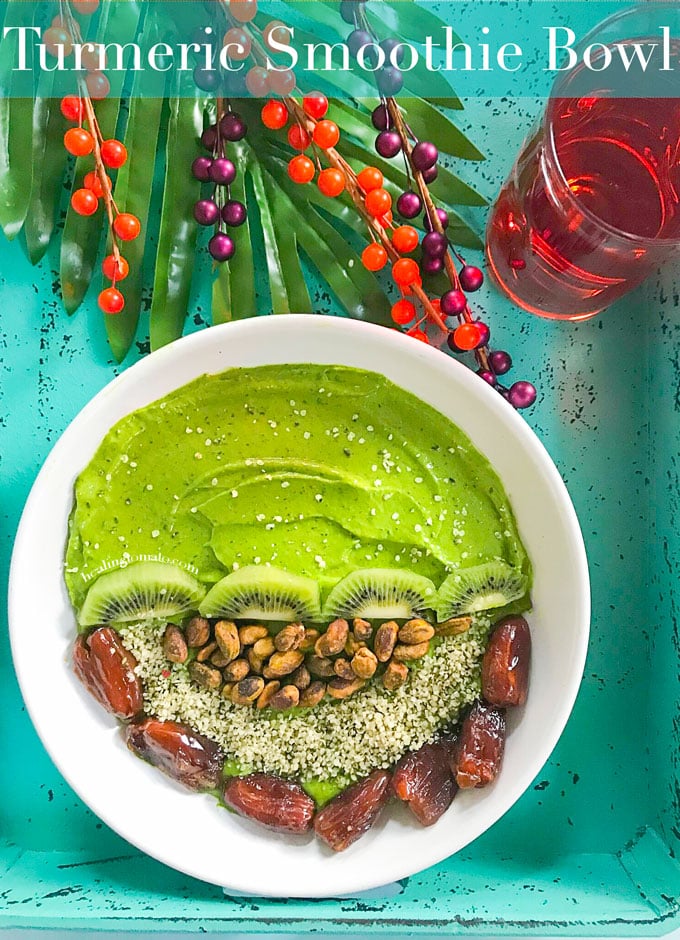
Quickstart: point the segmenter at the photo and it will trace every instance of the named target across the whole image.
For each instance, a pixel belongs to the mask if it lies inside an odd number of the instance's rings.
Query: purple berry
[[[247,131],[247,127],[240,115],[234,112],[229,112],[222,117],[220,124],[220,129],[222,134],[225,139],[231,142],[235,142],[245,138]]]
[[[437,207],[436,212],[443,230],[447,228],[449,223],[448,213],[443,209]],[[433,230],[427,211],[423,218],[424,227],[428,232]]]
[[[435,165],[438,159],[438,151],[435,145],[428,141],[420,141],[414,147],[412,151],[412,158],[413,166],[418,170],[422,172],[429,170]]]
[[[368,31],[361,29],[354,29],[349,35],[347,39],[347,46],[350,53],[353,57],[357,56],[360,49],[364,46],[373,46],[373,41],[372,36]],[[367,60],[371,58],[370,54],[371,50],[367,50],[364,54]]]
[[[236,176],[236,168],[232,161],[227,158],[221,157],[214,160],[210,169],[210,177],[212,181],[219,185],[228,185],[232,183]]]
[[[443,269],[444,265],[443,259],[440,257],[435,257],[427,255],[421,260],[421,268],[424,273],[429,274],[434,274],[439,272]]]
[[[214,259],[219,262],[226,261],[233,257],[235,250],[235,244],[231,237],[223,233],[216,233],[210,240],[208,246],[209,252]]]
[[[426,234],[422,241],[422,247],[426,254],[433,258],[443,258],[447,251],[448,247],[448,240],[446,236],[438,232],[432,231]]]
[[[212,165],[212,159],[205,156],[199,156],[192,162],[192,173],[195,179],[205,182],[210,181],[210,168]]]
[[[444,315],[449,316],[456,316],[463,312],[467,305],[467,299],[461,290],[449,290],[444,293],[441,298],[441,310]]]
[[[360,14],[365,4],[359,0],[341,0],[340,7],[340,14],[343,20],[348,24],[353,25],[355,21],[355,13]]]
[[[492,368],[497,375],[504,375],[512,368],[512,360],[510,356],[506,351],[501,350],[497,350],[489,353],[489,361]]]
[[[400,66],[403,62],[405,55],[405,51],[404,44],[399,40],[393,37],[388,37],[379,44],[384,51],[386,56],[386,61],[393,66]],[[392,55],[394,49],[398,50]]]
[[[225,203],[222,210],[222,218],[225,223],[230,226],[235,227],[239,226],[245,222],[247,214],[246,208],[243,203],[237,200],[228,199]]]
[[[425,184],[429,185],[435,181],[438,175],[438,168],[436,165],[422,172],[422,177]]]
[[[527,381],[518,381],[513,384],[508,391],[508,400],[512,406],[518,409],[529,407],[535,402],[537,393],[533,384]]]
[[[478,346],[477,348],[488,345],[490,337],[490,329],[487,324],[482,321],[477,321],[476,325],[478,330],[479,340]]]
[[[374,109],[371,115],[372,124],[377,130],[382,131],[387,130],[390,125],[390,120],[388,111],[385,105],[380,104]]]
[[[213,69],[207,69],[202,66],[196,66],[193,71],[193,78],[194,82],[199,89],[206,91],[213,91],[217,89],[220,83],[220,75],[218,71]]]
[[[493,372],[487,370],[481,369],[477,371],[477,375],[490,385],[493,386],[496,384],[496,378]]]
[[[390,65],[384,67],[378,71],[376,77],[379,90],[382,95],[389,96],[395,96],[403,87],[404,81],[402,73],[399,69]]]
[[[217,131],[216,126],[211,125],[202,132],[201,139],[202,146],[213,152],[217,144]]]
[[[209,25],[204,25],[196,28],[193,32],[191,40],[193,44],[213,46],[216,38],[213,28]]]
[[[467,292],[473,292],[479,289],[482,285],[484,278],[482,271],[477,267],[469,265],[465,265],[461,270],[459,274],[459,279],[463,290]]]
[[[398,199],[396,204],[398,213],[402,218],[409,219],[415,218],[422,211],[422,201],[420,196],[416,193],[412,191],[406,191],[401,194]]]
[[[218,205],[212,200],[208,199],[204,199],[197,202],[194,207],[194,217],[199,224],[207,226],[214,225],[218,220],[220,216],[220,211]]]
[[[450,350],[454,352],[463,352],[457,345],[454,338],[454,334],[453,331],[448,334],[447,339],[447,344]]]
[[[381,132],[376,138],[375,144],[375,148],[378,154],[384,158],[391,158],[395,156],[400,152],[402,145],[400,135],[395,131],[386,130]]]

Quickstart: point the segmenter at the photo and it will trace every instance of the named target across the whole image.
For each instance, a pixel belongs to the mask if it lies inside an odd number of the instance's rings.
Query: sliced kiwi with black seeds
[[[331,591],[324,606],[324,617],[405,619],[422,615],[433,606],[436,600],[436,588],[431,580],[408,570],[371,568],[356,570],[340,581]]]
[[[436,608],[438,619],[443,621],[462,614],[472,614],[503,607],[524,595],[528,588],[528,578],[522,571],[503,562],[498,561],[485,563],[474,567],[458,569],[447,577],[439,589]]]
[[[184,568],[174,564],[156,561],[140,561],[101,575],[90,588],[78,617],[81,626],[173,617],[196,609],[205,595],[205,587]]]
[[[212,587],[200,606],[200,613],[206,617],[227,617],[231,619],[246,619],[284,621],[317,621],[320,616],[320,589],[318,583],[312,579],[290,573],[278,568],[268,566],[250,565],[239,569],[225,577]]]

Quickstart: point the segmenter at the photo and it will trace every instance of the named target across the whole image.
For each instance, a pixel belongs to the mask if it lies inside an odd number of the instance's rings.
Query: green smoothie
[[[179,564],[208,585],[245,565],[269,565],[318,580],[324,595],[343,577],[359,568],[401,568],[427,576],[438,586],[451,571],[500,560],[529,574],[529,565],[506,494],[490,465],[456,426],[434,409],[378,374],[340,366],[296,364],[232,370],[199,378],[162,399],[127,416],[111,429],[77,480],[66,554],[66,581],[73,604],[79,608],[91,584],[102,573],[139,560],[152,559]]]

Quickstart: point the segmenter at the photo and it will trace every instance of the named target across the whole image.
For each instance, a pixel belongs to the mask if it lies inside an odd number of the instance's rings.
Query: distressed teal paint
[[[271,901],[224,897],[218,889],[188,879],[139,854],[96,820],[63,782],[43,750],[24,711],[8,657],[6,622],[0,625],[0,929],[16,926],[133,930],[352,933],[547,934],[633,936],[666,934],[674,925],[680,893],[680,867],[674,857],[680,847],[678,678],[680,662],[677,583],[679,570],[680,276],[670,266],[640,291],[599,318],[578,326],[541,321],[516,311],[487,286],[475,299],[491,321],[495,345],[513,351],[516,378],[533,377],[540,389],[538,403],[527,416],[563,472],[582,522],[593,582],[593,630],[584,682],[572,717],[553,756],[520,802],[491,830],[458,856],[404,883],[402,895],[386,900]],[[83,310],[70,320],[59,308],[53,252],[38,270],[29,267],[19,245],[0,244],[0,452],[3,591],[11,544],[25,497],[44,457],[69,420],[117,372],[108,351],[92,291]],[[489,157],[485,164],[456,168],[488,196],[493,197],[540,102],[472,101],[460,118]],[[203,327],[209,308],[208,264],[202,263],[199,288],[192,295],[190,329]],[[336,313],[334,301],[310,278],[310,292],[321,312]],[[44,620],[38,605],[34,617],[37,645]]]

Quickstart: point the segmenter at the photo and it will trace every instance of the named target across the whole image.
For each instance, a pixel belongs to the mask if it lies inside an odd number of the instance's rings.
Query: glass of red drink
[[[603,22],[573,49],[575,66],[558,77],[542,119],[529,135],[493,209],[487,231],[487,254],[493,279],[521,308],[540,316],[581,321],[595,315],[642,282],[655,267],[680,258],[680,14],[677,4],[649,4],[618,14]],[[650,62],[643,71],[634,44]],[[586,58],[595,68],[587,68],[582,57],[588,46],[593,46]]]

